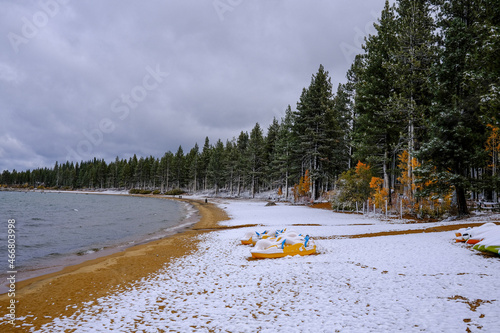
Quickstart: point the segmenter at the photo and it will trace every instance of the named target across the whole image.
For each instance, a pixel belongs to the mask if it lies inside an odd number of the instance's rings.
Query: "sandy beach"
[[[265,201],[249,200],[214,199],[211,203],[189,200],[200,212],[201,220],[188,231],[170,237],[128,249],[122,252],[66,268],[60,272],[21,282],[16,293],[16,328],[3,322],[0,331],[49,333],[60,332],[299,332],[464,332],[491,331],[498,327],[497,315],[500,308],[500,287],[496,284],[500,262],[497,255],[485,255],[462,243],[456,243],[454,231],[467,226],[474,227],[490,222],[499,224],[500,214],[478,215],[467,219],[421,223],[413,220],[386,219],[382,216],[336,213],[330,210],[279,203],[268,207]],[[240,239],[248,231],[276,230],[284,228],[312,236],[318,250],[316,255],[257,260],[251,258],[250,247],[241,244]],[[2,311],[8,303],[6,295],[0,297]]]
[[[17,283],[15,295],[17,317],[26,317],[26,329],[13,328],[11,324],[4,322],[0,323],[0,332],[22,332],[37,328],[59,316],[69,316],[77,309],[77,305],[92,301],[109,293],[118,291],[160,269],[168,266],[172,259],[181,257],[197,250],[198,241],[196,236],[218,227],[218,222],[228,219],[226,213],[215,205],[201,201],[185,199],[174,199],[190,203],[198,210],[201,217],[199,222],[187,231],[162,239],[145,244],[135,246],[114,254],[85,262],[77,265],[66,267],[60,271],[26,280]],[[0,296],[0,307],[4,315],[11,299],[6,293]]]

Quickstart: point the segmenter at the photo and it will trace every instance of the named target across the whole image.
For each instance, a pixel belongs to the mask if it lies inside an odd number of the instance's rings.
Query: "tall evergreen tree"
[[[268,182],[268,186],[270,190],[276,187],[278,181],[279,175],[279,171],[274,168],[273,160],[276,158],[276,143],[278,139],[279,131],[280,126],[278,121],[275,117],[272,122],[269,126],[267,132],[267,136],[265,137],[264,150],[264,158],[266,181]]]
[[[185,179],[185,158],[182,146],[179,146],[179,147],[174,157],[172,165],[174,173],[173,174],[174,179],[172,180],[176,182],[177,186],[175,187],[180,188],[184,187]]]
[[[237,152],[238,160],[236,168],[237,172],[237,195],[240,196],[242,187],[246,184],[247,175],[250,173],[249,168],[250,168],[249,163],[250,158],[249,157],[249,148],[248,150],[249,142],[249,136],[247,132],[242,131],[239,136],[237,140]]]
[[[200,178],[203,179],[203,189],[207,191],[208,185],[208,179],[209,173],[208,169],[210,160],[211,151],[211,147],[210,142],[208,137],[205,138],[204,146],[203,146],[200,158]]]
[[[226,145],[225,154],[225,158],[227,170],[227,179],[229,183],[229,187],[230,195],[233,196],[234,194],[234,184],[238,173],[237,166],[238,168],[239,152],[235,139],[232,140],[227,140]]]
[[[224,145],[220,139],[219,139],[214,147],[213,147],[209,163],[208,170],[214,186],[215,191],[215,195],[217,196],[220,188],[224,181],[225,162],[224,149]]]
[[[309,170],[311,182],[311,193],[313,200],[318,197],[321,183],[327,176],[328,165],[335,158],[332,154],[332,149],[336,143],[335,139],[337,135],[335,131],[337,127],[335,116],[333,112],[333,97],[331,80],[327,72],[321,64],[317,73],[312,76],[311,82],[308,88],[303,90],[299,101],[297,104],[297,110],[295,117],[294,131],[298,139],[297,146],[297,152],[301,159],[303,171]]]
[[[163,193],[169,190],[170,188],[170,183],[172,179],[172,166],[174,157],[172,153],[172,152],[169,151],[164,154],[160,161],[161,186],[160,191]]]
[[[391,101],[393,112],[400,114],[407,127],[405,139],[407,143],[408,156],[408,177],[414,181],[412,160],[415,156],[415,150],[418,150],[425,129],[423,120],[428,116],[432,98],[430,80],[432,67],[435,61],[436,49],[436,40],[433,34],[435,27],[434,21],[431,15],[431,5],[429,0],[398,0],[397,5],[397,22],[396,29],[397,47],[391,52],[392,60],[387,66],[397,78],[396,83],[396,90]],[[413,188],[406,188],[407,196],[413,197]]]
[[[248,157],[250,172],[250,176],[251,194],[253,199],[259,187],[259,183],[264,170],[263,171],[264,163],[264,139],[261,127],[257,122],[250,134],[248,144]]]
[[[191,186],[193,192],[196,192],[198,188],[198,184],[200,157],[199,148],[197,142],[194,147],[190,150],[189,154],[186,157],[186,163],[188,170],[188,176],[192,185]]]
[[[424,176],[438,178],[440,187],[454,187],[455,191],[459,215],[468,215],[468,209],[466,201],[466,192],[471,186],[470,171],[472,167],[480,165],[485,158],[479,155],[484,154],[485,126],[481,123],[480,98],[478,92],[473,85],[467,84],[470,73],[474,72],[474,65],[470,56],[476,52],[476,25],[480,24],[477,9],[477,2],[473,0],[461,0],[457,1],[442,1],[439,24],[441,31],[441,45],[439,55],[439,60],[435,68],[437,75],[435,102],[431,110],[432,112],[427,122],[429,130],[426,139],[418,156],[426,163],[421,171]]]
[[[289,104],[284,115],[280,123],[275,144],[275,154],[272,161],[273,169],[278,173],[281,180],[281,185],[284,189],[284,195],[287,200],[289,194],[290,180],[294,171],[294,160],[292,151],[294,142],[293,136],[294,136],[293,130],[294,124],[294,114]]]
[[[358,81],[356,87],[357,94],[356,103],[356,130],[354,134],[354,139],[356,148],[355,159],[366,161],[380,173],[384,180],[384,188],[390,188],[393,184],[392,177],[395,165],[394,161],[399,147],[400,133],[403,132],[401,116],[396,113],[390,105],[391,99],[398,91],[396,87],[396,77],[391,69],[394,60],[393,56],[397,52],[398,40],[396,34],[396,20],[394,6],[390,6],[387,0],[384,9],[378,22],[374,24],[377,34],[367,37],[364,47],[365,53],[361,58],[363,71],[358,71]]]

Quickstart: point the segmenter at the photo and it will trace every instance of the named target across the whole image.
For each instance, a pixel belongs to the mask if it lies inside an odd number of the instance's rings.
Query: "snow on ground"
[[[463,244],[454,243],[454,232],[430,233],[352,239],[329,239],[330,236],[369,232],[420,228],[421,225],[403,224],[399,225],[357,215],[341,214],[306,207],[282,205],[265,207],[265,202],[225,200],[219,203],[233,219],[222,223],[231,226],[258,224],[263,227],[220,230],[201,235],[202,242],[199,250],[194,254],[178,259],[175,265],[143,280],[127,290],[100,299],[79,309],[73,316],[58,318],[43,327],[39,332],[62,332],[67,329],[76,329],[75,332],[106,332],[114,330],[121,332],[332,332],[464,332],[468,329],[472,332],[493,332],[499,328],[500,298],[500,285],[497,280],[500,270],[500,257],[483,257]],[[273,229],[286,227],[316,237],[319,253],[311,256],[256,260],[251,259],[250,247],[241,245],[239,240],[247,230],[263,231],[267,227]],[[322,226],[304,226],[304,224],[318,224]]]

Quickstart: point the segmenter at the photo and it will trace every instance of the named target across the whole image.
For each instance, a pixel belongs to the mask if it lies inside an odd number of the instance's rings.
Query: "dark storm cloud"
[[[56,161],[89,159],[95,156],[111,161],[116,156],[126,158],[134,154],[161,156],[167,150],[176,151],[180,144],[186,153],[196,143],[203,146],[205,135],[212,141],[231,139],[243,131],[249,131],[258,121],[265,129],[274,117],[281,118],[288,104],[294,108],[301,92],[322,63],[330,73],[335,88],[342,81],[355,53],[359,52],[363,36],[374,30],[371,26],[384,4],[384,0],[326,1],[179,1],[92,1],[42,0],[37,2],[25,1],[1,1],[0,42],[0,169],[22,169],[50,166]]]

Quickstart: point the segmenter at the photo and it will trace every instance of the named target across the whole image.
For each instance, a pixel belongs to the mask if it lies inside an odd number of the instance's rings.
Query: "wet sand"
[[[16,283],[15,297],[10,297],[6,294],[0,295],[1,318],[7,313],[11,298],[16,300],[16,317],[28,317],[25,321],[33,325],[22,328],[13,328],[4,318],[0,324],[0,332],[26,332],[33,328],[37,328],[59,316],[71,316],[79,307],[82,303],[92,301],[107,294],[121,290],[169,265],[175,259],[196,251],[198,244],[197,235],[218,228],[218,222],[229,219],[227,214],[221,209],[210,203],[186,199],[175,199],[188,202],[198,210],[201,217],[199,222],[186,231],[166,238],[135,246],[111,255],[91,260],[77,265],[66,267],[61,271],[33,278]]]

